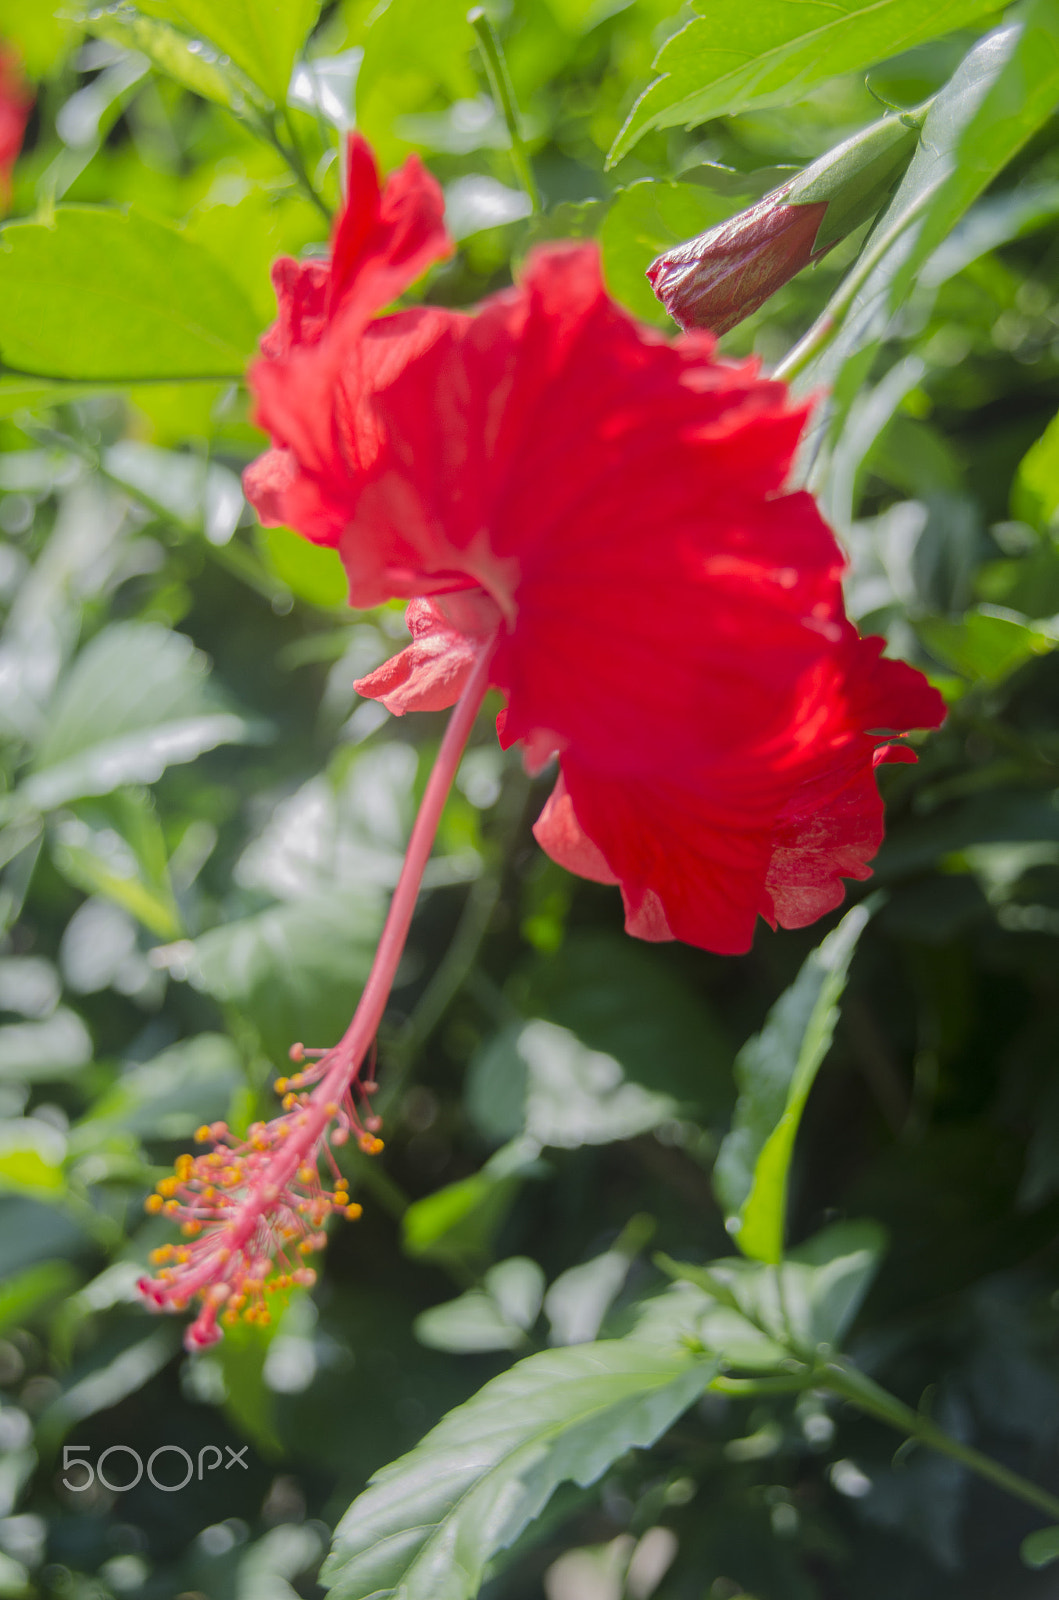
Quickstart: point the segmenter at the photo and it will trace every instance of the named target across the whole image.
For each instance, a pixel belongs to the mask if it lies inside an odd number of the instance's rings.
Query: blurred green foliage
[[[850,1406],[813,1364],[840,1347],[922,1419],[1059,1493],[1059,1087],[1056,1077],[1059,910],[1059,297],[1059,16],[1054,0],[790,8],[759,0],[495,0],[487,9],[504,46],[544,211],[532,216],[461,0],[121,0],[96,7],[0,0],[0,35],[18,46],[38,96],[0,249],[0,1540],[0,1596],[73,1600],[282,1600],[311,1596],[334,1529],[346,1513],[325,1578],[335,1593],[510,1600],[1028,1600],[1054,1594],[1056,1539],[1037,1512]],[[567,877],[537,851],[529,829],[548,787],[501,754],[484,716],[450,799],[379,1048],[386,1155],[348,1165],[366,1216],[333,1237],[316,1291],[195,1358],[138,1304],[134,1282],[165,1227],[142,1214],[143,1196],[204,1119],[269,1116],[272,1079],[293,1039],[330,1044],[357,1001],[441,719],[393,720],[352,688],[405,638],[400,607],[350,613],[337,556],[253,523],[237,474],[261,448],[240,374],[273,310],[267,270],[276,254],[323,250],[341,184],[341,132],[357,122],[390,167],[416,148],[443,182],[458,253],[420,287],[428,299],[465,306],[502,284],[535,241],[598,236],[611,292],[661,329],[668,323],[641,276],[656,252],[736,211],[879,115],[935,96],[922,144],[874,234],[862,229],[723,340],[724,353],[778,362],[859,270],[851,312],[798,379],[819,403],[800,466],[850,552],[849,613],[942,687],[951,715],[911,766],[882,771],[889,820],[872,902],[832,929],[761,935],[740,961],[626,939],[615,892]],[[204,1463],[177,1494],[134,1472],[169,1445]]]

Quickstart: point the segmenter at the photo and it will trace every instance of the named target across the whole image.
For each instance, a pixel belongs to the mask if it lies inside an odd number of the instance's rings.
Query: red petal
[[[608,865],[601,851],[586,835],[575,814],[562,771],[533,829],[536,839],[551,859],[571,872],[595,882],[612,885],[619,881]]]
[[[400,716],[409,711],[437,711],[456,703],[484,644],[494,635],[499,618],[495,608],[486,596],[457,594],[444,600],[413,600],[405,616],[414,643],[353,686],[362,696],[379,700],[393,713]]]

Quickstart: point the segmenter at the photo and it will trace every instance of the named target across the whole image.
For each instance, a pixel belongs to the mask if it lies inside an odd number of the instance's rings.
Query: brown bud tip
[[[824,252],[814,252],[815,240],[828,204],[824,201],[795,205],[784,202],[782,189],[732,219],[659,256],[645,273],[657,297],[683,329],[707,329],[719,335],[725,333],[758,309],[774,292]]]

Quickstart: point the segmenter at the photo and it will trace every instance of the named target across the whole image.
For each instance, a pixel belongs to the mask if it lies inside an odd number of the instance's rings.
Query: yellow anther
[[[353,1202],[345,1208],[345,1216],[350,1220],[358,1220],[363,1214],[363,1207],[358,1203]]]
[[[316,1170],[308,1164],[303,1164],[298,1171],[298,1175],[299,1181],[305,1184],[309,1184],[315,1180],[317,1176]]]
[[[210,1127],[207,1125],[201,1125],[195,1132],[193,1137],[195,1142],[202,1143],[210,1141],[212,1136]]]
[[[198,1220],[190,1219],[181,1224],[181,1231],[184,1236],[191,1238],[195,1237],[202,1232],[202,1225]]]
[[[299,1252],[306,1255],[313,1252],[314,1246],[311,1240],[307,1238],[301,1240],[298,1245]]]
[[[286,1093],[288,1085],[288,1079],[285,1077],[278,1077],[274,1083],[274,1092],[278,1095],[282,1095]]]
[[[147,1213],[152,1214],[157,1214],[162,1211],[164,1202],[161,1195],[156,1193],[147,1197],[144,1203],[144,1208]]]
[[[168,1244],[159,1247],[151,1251],[149,1255],[149,1259],[152,1264],[159,1265],[164,1263],[169,1260],[173,1253],[173,1246]]]
[[[297,1096],[293,1093],[287,1093],[282,1100],[282,1109],[286,1112],[290,1111],[297,1105]]]
[[[170,1215],[174,1215],[179,1214],[180,1209],[180,1205],[178,1201],[174,1199],[168,1199],[163,1204],[162,1208],[165,1214]]]
[[[179,1185],[177,1177],[173,1176],[161,1180],[156,1186],[157,1193],[164,1197],[172,1197],[176,1192]]]
[[[185,1182],[192,1177],[194,1170],[194,1158],[186,1153],[179,1156],[174,1165],[175,1174],[178,1180]]]

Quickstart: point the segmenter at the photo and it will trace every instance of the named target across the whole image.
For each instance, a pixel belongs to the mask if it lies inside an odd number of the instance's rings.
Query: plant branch
[[[906,1405],[840,1357],[823,1365],[813,1374],[813,1385],[823,1387],[849,1401],[865,1413],[959,1463],[967,1469],[1049,1516],[1054,1521],[1059,1521],[1059,1499],[981,1452],[955,1439],[921,1413]]]
[[[832,343],[858,295],[875,269],[894,245],[926,209],[934,191],[928,189],[888,228],[869,243],[841,286],[813,325],[774,370],[773,377],[789,383]]]

